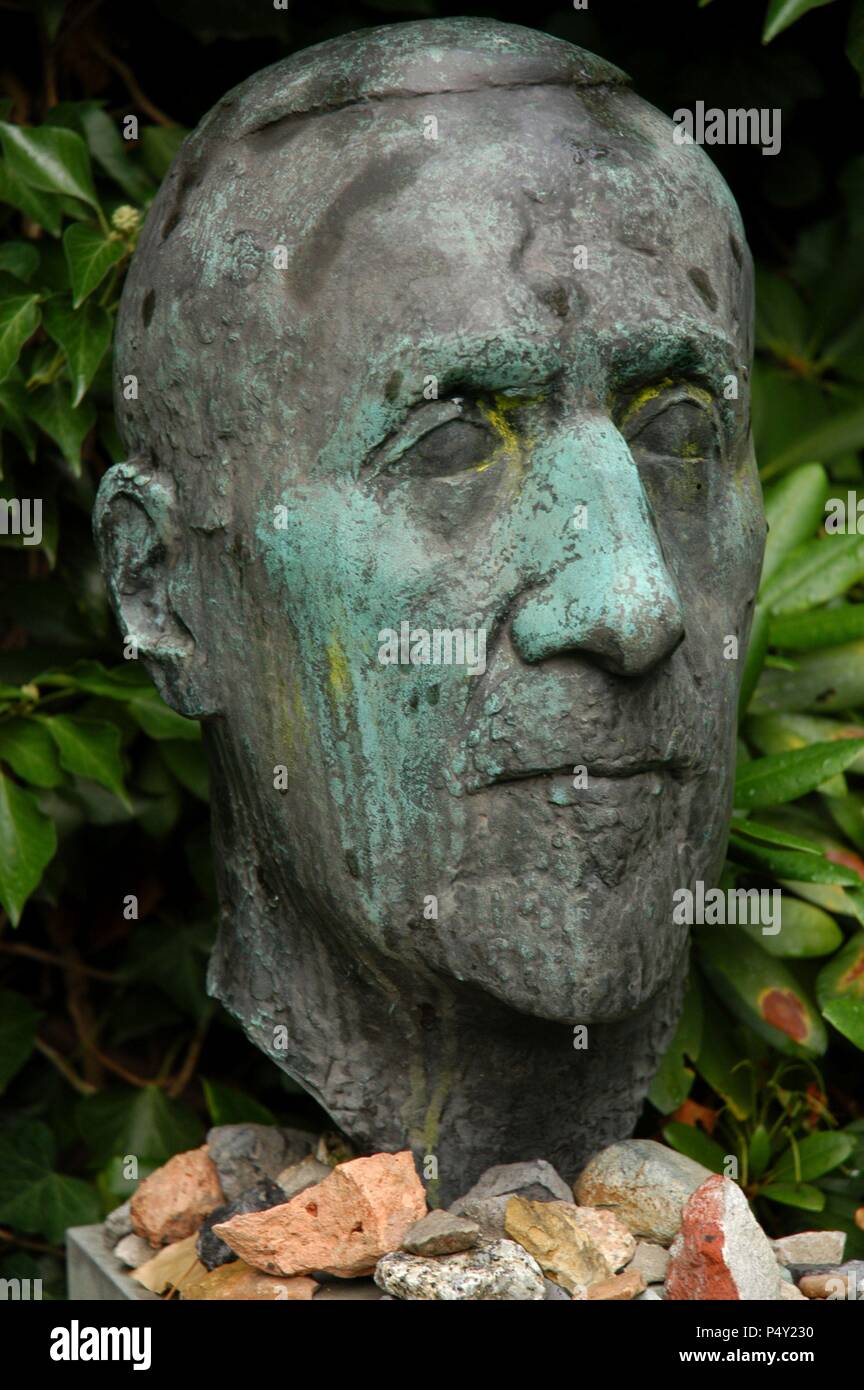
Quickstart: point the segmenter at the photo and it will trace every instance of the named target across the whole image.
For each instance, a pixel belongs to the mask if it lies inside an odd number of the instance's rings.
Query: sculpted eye
[[[620,427],[632,449],[681,460],[704,460],[713,456],[718,451],[718,431],[710,395],[697,387],[682,387],[658,396],[640,407],[628,409]]]
[[[475,468],[490,454],[492,445],[488,429],[484,426],[469,420],[456,419],[432,428],[412,445],[396,460],[389,464],[386,471],[400,476],[423,477],[444,477]]]

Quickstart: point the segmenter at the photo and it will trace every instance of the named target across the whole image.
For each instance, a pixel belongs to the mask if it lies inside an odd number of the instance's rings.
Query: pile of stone
[[[628,1140],[611,1146],[593,1158],[571,1189],[548,1162],[536,1160],[493,1167],[448,1210],[427,1210],[426,1195],[410,1152],[353,1158],[301,1131],[247,1124],[215,1127],[202,1148],[176,1156],[140,1183],[133,1197],[105,1221],[106,1241],[135,1278],[153,1292],[195,1300],[309,1300],[334,1281],[367,1280],[371,1295],[394,1300],[491,1301],[767,1300],[854,1297],[864,1286],[864,1261],[843,1263],[844,1233],[814,1230],[771,1242],[757,1223],[738,1184],[650,1140]]]

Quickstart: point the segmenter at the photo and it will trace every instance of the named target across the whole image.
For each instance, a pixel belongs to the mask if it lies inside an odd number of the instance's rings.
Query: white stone
[[[153,1257],[154,1251],[147,1241],[137,1235],[130,1233],[122,1238],[114,1248],[113,1254],[126,1268],[135,1269]]]
[[[374,1281],[384,1292],[408,1301],[463,1301],[542,1301],[545,1297],[545,1282],[539,1265],[519,1244],[509,1240],[499,1240],[473,1250],[446,1256],[424,1258],[399,1251],[386,1255],[377,1263]]]
[[[772,1246],[779,1263],[786,1266],[797,1265],[839,1264],[843,1261],[846,1238],[846,1233],[842,1231],[817,1230],[803,1232],[773,1240]]]
[[[662,1246],[651,1242],[641,1241],[637,1243],[635,1252],[628,1267],[636,1268],[641,1272],[647,1284],[664,1282],[669,1261],[668,1251]]]

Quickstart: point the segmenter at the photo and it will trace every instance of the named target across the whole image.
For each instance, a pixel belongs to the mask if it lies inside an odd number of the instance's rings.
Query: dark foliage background
[[[113,316],[141,220],[181,138],[229,87],[288,53],[352,28],[466,11],[434,0],[275,7],[271,0],[175,0],[162,4],[45,0],[0,4],[0,496],[44,498],[44,536],[38,548],[0,534],[0,1089],[0,1276],[38,1276],[59,1296],[64,1229],[99,1218],[135,1186],[125,1159],[135,1158],[139,1177],[177,1151],[200,1142],[210,1122],[240,1119],[327,1121],[206,998],[202,980],[215,916],[208,843],[207,785],[197,728],[167,711],[121,646],[96,568],[88,520],[99,476],[121,454],[112,418],[108,367]],[[862,0],[672,1],[649,5],[592,0],[589,8],[470,4],[467,11],[540,27],[608,57],[632,75],[641,94],[667,112],[695,105],[782,109],[782,153],[719,145],[710,151],[738,198],[760,272],[754,424],[772,524],[772,544],[742,713],[740,812],[730,852],[729,883],[782,884],[794,906],[777,948],[739,931],[702,945],[686,1014],[640,1127],[721,1170],[732,1154],[739,1178],[772,1230],[841,1225],[864,1256],[864,1105],[861,1082],[864,1041],[864,801],[855,781],[864,769],[864,539],[824,534],[825,495],[860,487],[864,416],[864,161],[861,148]],[[763,1005],[775,991],[804,1027],[779,1026]],[[121,139],[124,116],[138,117],[139,139]]]

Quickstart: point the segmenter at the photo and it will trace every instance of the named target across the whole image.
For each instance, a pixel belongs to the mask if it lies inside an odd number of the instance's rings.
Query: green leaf
[[[787,472],[791,469],[814,458],[820,458],[828,462],[847,451],[859,449],[864,443],[864,407],[853,407],[839,412],[824,424],[818,424],[795,441],[773,456],[761,471],[762,480]]]
[[[784,560],[760,593],[760,600],[773,616],[798,613],[839,597],[864,576],[864,535],[853,534],[849,535],[832,534],[797,546]]]
[[[129,798],[124,786],[120,731],[116,725],[105,721],[84,719],[76,715],[55,714],[50,716],[36,716],[42,726],[48,730],[57,747],[62,767],[74,774],[94,781],[107,788],[126,806],[130,805]]]
[[[831,2],[831,0],[771,0],[765,18],[762,40],[764,44],[768,43],[784,30],[813,9],[819,8]]]
[[[32,794],[19,786],[0,771],[0,903],[5,909],[13,926],[17,926],[25,903],[40,882],[45,868],[56,852],[57,840],[53,823],[39,808]]]
[[[44,326],[49,334],[67,356],[67,366],[73,387],[72,408],[78,406],[92,382],[94,376],[111,343],[112,331],[111,318],[104,309],[91,301],[74,310],[67,296],[57,296],[46,300],[42,310]]]
[[[77,406],[72,405],[68,386],[60,380],[48,385],[40,387],[31,393],[28,400],[28,415],[59,447],[65,460],[76,477],[81,474],[81,450],[85,439],[95,423],[96,412],[91,400],[85,399]]]
[[[110,1088],[83,1100],[77,1110],[78,1127],[96,1165],[101,1169],[113,1159],[129,1155],[137,1158],[140,1166],[146,1163],[161,1165],[176,1153],[198,1146],[203,1138],[203,1125],[191,1109],[181,1102],[168,1098],[157,1086],[139,1088]]]
[[[731,827],[733,832],[756,840],[783,847],[817,855],[822,855],[822,846],[816,842],[791,833],[781,828],[759,822],[732,817]]]
[[[741,924],[741,929],[769,955],[788,959],[797,958],[818,958],[834,952],[843,942],[843,934],[832,917],[821,909],[811,904],[803,902],[784,893],[780,901],[780,931],[775,935],[763,934],[760,924]]]
[[[812,612],[773,618],[770,623],[768,639],[771,646],[799,650],[814,650],[838,645],[864,636],[864,603],[845,603],[835,607],[818,609]]]
[[[797,1142],[795,1146],[786,1149],[769,1174],[772,1182],[789,1183],[806,1182],[820,1177],[844,1163],[855,1150],[855,1142],[849,1135],[835,1132],[817,1132]]]
[[[836,774],[844,771],[864,749],[864,738],[811,744],[805,748],[754,759],[740,767],[736,779],[734,802],[736,808],[748,810],[776,806],[799,798],[814,790]]]
[[[80,1179],[64,1176],[54,1171],[54,1139],[47,1126],[35,1120],[14,1126],[11,1131],[0,1131],[0,1221],[22,1232],[42,1236],[53,1244],[60,1245],[69,1227],[97,1222],[102,1214],[96,1190]]]
[[[126,253],[121,240],[113,235],[107,236],[86,224],[74,223],[65,230],[63,244],[73,292],[73,307],[77,309],[81,304],[101,283],[108,271],[122,259]]]
[[[9,431],[18,439],[31,463],[36,455],[36,433],[31,422],[27,417],[28,396],[17,370],[13,371],[0,386],[0,428]]]
[[[735,850],[735,860],[742,858],[748,863],[763,867],[779,878],[806,883],[852,886],[861,885],[861,876],[853,869],[843,864],[833,862],[822,855],[801,854],[795,851],[780,850],[732,835],[730,839],[730,854]]]
[[[59,236],[62,224],[62,209],[60,197],[42,193],[30,187],[16,176],[9,167],[8,160],[0,161],[0,202],[14,207],[53,236]]]
[[[750,706],[750,713],[814,711],[826,713],[837,710],[846,710],[864,703],[864,641],[849,643],[823,651],[805,653],[798,659],[798,669],[793,672],[775,670],[763,672]]]
[[[725,1170],[727,1156],[719,1145],[696,1126],[675,1122],[671,1122],[663,1127],[663,1137],[672,1148],[708,1168],[713,1172],[722,1174]]]
[[[154,689],[150,688],[134,694],[128,706],[130,712],[144,732],[151,738],[158,740],[176,740],[199,741],[202,734],[199,723],[179,715],[168,706]]]
[[[750,1179],[758,1180],[765,1171],[770,1161],[771,1151],[771,1141],[769,1133],[764,1124],[759,1124],[754,1130],[750,1139],[748,1159]]]
[[[29,292],[0,299],[0,382],[7,377],[16,364],[23,346],[39,327],[40,317],[38,296]]]
[[[694,1060],[699,1075],[725,1101],[734,1117],[740,1121],[746,1119],[753,1109],[752,1083],[749,1068],[743,1065],[741,1055],[733,1045],[728,1016],[720,1010],[706,989],[703,993],[703,1018],[702,1035],[698,1055]]]
[[[195,796],[206,803],[209,799],[209,768],[202,744],[198,741],[164,740],[159,745],[161,755],[173,774],[182,785]]]
[[[816,984],[816,995],[824,1017],[859,1048],[864,1050],[864,932],[859,931],[847,941],[843,947],[820,971]]]
[[[24,282],[29,282],[39,265],[39,252],[31,242],[15,241],[10,241],[0,244],[0,272],[7,273]]]
[[[694,1071],[684,1063],[686,1058],[694,1059],[698,1054],[702,1037],[702,1003],[698,980],[692,973],[687,992],[674,1036],[667,1049],[660,1067],[653,1080],[649,1093],[650,1102],[663,1114],[674,1113],[689,1094],[694,1077]]]
[[[755,606],[739,694],[738,711],[739,720],[743,718],[748,708],[762,672],[767,653],[770,616],[768,611],[759,603]]]
[[[735,1015],[780,1052],[795,1057],[814,1057],[823,1054],[828,1043],[825,1028],[815,1006],[784,963],[770,956],[741,930],[728,926],[696,929],[693,935],[700,963],[718,994]]]
[[[48,732],[34,720],[25,718],[14,718],[0,725],[0,760],[5,761],[19,778],[39,787],[55,787],[64,780],[54,743]]]
[[[0,1093],[4,1090],[7,1084],[28,1060],[33,1050],[38,1024],[42,1016],[23,995],[3,988],[0,992]]]
[[[213,1125],[253,1123],[262,1124],[277,1124],[276,1118],[270,1110],[250,1096],[236,1089],[202,1077],[202,1083],[210,1117]]]
[[[761,1189],[759,1195],[777,1203],[808,1211],[819,1212],[825,1207],[826,1195],[817,1188],[807,1184],[784,1184],[772,1183]]]
[[[144,981],[159,988],[185,1013],[200,1022],[212,1013],[213,1005],[206,992],[206,968],[213,941],[213,928],[209,921],[180,926],[170,922],[159,921],[139,925],[133,934],[125,973],[130,980]]]
[[[186,128],[178,126],[147,126],[141,132],[141,146],[145,165],[157,182],[163,181],[176,154],[189,132]]]
[[[116,124],[103,110],[91,107],[82,112],[81,121],[92,157],[127,195],[138,205],[148,200],[154,194],[154,184],[147,174],[133,162],[131,145],[121,137]]]
[[[101,215],[101,211],[93,182],[89,155],[85,142],[73,131],[47,126],[25,127],[0,121],[0,140],[11,171],[22,182],[42,192],[67,195],[79,199]]]

